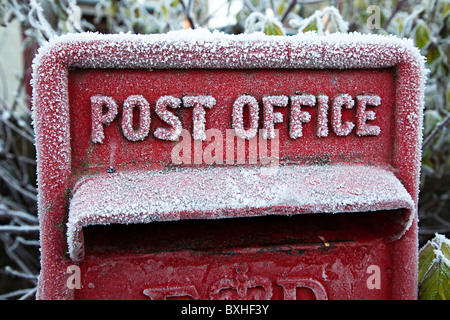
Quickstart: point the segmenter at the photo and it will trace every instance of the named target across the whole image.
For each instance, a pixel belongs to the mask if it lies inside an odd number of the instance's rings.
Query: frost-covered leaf
[[[266,35],[283,35],[284,33],[281,26],[273,21],[266,21],[263,31]]]
[[[303,32],[313,31],[317,31],[318,34],[323,34],[327,32],[334,33],[332,32],[347,33],[348,31],[348,23],[342,17],[340,13],[337,8],[333,7],[326,7],[321,10],[317,10],[314,14],[304,19],[293,19],[289,22],[293,27],[297,27],[299,33]]]
[[[300,31],[304,32],[313,31],[317,31],[318,29],[318,25],[317,27],[316,21],[312,21],[312,22],[308,24],[305,28]]]
[[[435,238],[430,241],[420,250],[419,257],[419,299],[426,300],[450,300],[450,241],[442,235],[436,234]]]
[[[435,257],[434,253],[434,249],[430,242],[429,241],[421,250],[419,256],[419,261],[418,282],[421,284],[430,267],[433,263]]]
[[[262,32],[268,35],[284,35],[285,33],[284,29],[280,21],[275,18],[270,16],[264,15],[258,12],[253,12],[255,13],[250,14],[246,20],[245,24],[245,28],[244,33]]]

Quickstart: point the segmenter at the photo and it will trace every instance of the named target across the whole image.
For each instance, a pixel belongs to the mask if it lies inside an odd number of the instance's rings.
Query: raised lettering
[[[353,129],[355,125],[349,121],[342,123],[342,107],[344,106],[348,109],[353,108],[354,102],[351,96],[347,94],[340,94],[334,99],[332,109],[332,117],[331,121],[333,130],[338,136],[347,136]]]
[[[259,113],[259,108],[257,100],[253,97],[248,95],[242,95],[234,102],[233,107],[232,122],[232,126],[235,131],[237,136],[243,139],[250,139],[255,137],[258,129]],[[243,113],[245,105],[249,108],[249,125],[247,129],[244,128],[244,124]]]
[[[167,298],[188,297],[195,300],[199,300],[199,295],[195,286],[191,285],[186,285],[184,286],[168,286],[146,289],[143,290],[143,294],[147,296],[152,300],[167,300]]]
[[[324,95],[320,95],[317,97],[318,105],[318,110],[317,127],[317,131],[316,133],[318,137],[327,137],[328,135],[328,99],[329,101],[328,96]]]
[[[193,140],[206,140],[205,129],[205,124],[206,120],[205,115],[205,108],[211,109],[216,103],[216,99],[211,96],[187,96],[183,98],[183,103],[184,107],[193,107]]]
[[[328,298],[325,289],[321,283],[316,280],[312,279],[298,278],[280,278],[275,282],[279,285],[283,287],[284,296],[284,300],[297,300],[296,293],[296,288],[307,288],[311,290],[314,294],[317,300],[327,300]]]
[[[368,105],[376,107],[381,104],[381,98],[378,96],[363,96],[356,96],[357,104],[357,130],[356,134],[359,136],[371,136],[369,135],[375,136],[379,135],[381,130],[379,126],[373,125],[368,125],[366,122],[369,120],[375,120],[376,116],[374,111],[366,111],[366,106]]]
[[[92,124],[92,129],[91,140],[96,143],[102,143],[104,138],[104,126],[107,125],[113,121],[117,115],[118,111],[118,107],[115,101],[111,97],[105,96],[97,95],[90,98],[91,102]],[[103,108],[105,107],[108,109],[106,113],[103,113]]]
[[[163,96],[158,99],[156,103],[155,110],[156,114],[166,123],[172,127],[170,128],[157,128],[154,133],[154,136],[159,139],[164,140],[177,141],[181,133],[182,127],[181,123],[178,117],[176,116],[167,109],[167,107],[174,109],[179,108],[181,104],[181,100],[172,96]]]
[[[292,139],[296,139],[303,136],[302,129],[302,123],[306,123],[310,121],[311,115],[307,112],[301,110],[302,105],[311,107],[315,105],[317,99],[312,95],[308,95],[304,94],[299,96],[291,96],[291,107],[290,128],[289,132]]]
[[[263,98],[264,125],[263,130],[263,139],[271,139],[275,137],[274,126],[275,123],[281,123],[283,120],[283,115],[279,112],[274,112],[273,107],[275,106],[282,107],[286,107],[288,104],[288,96],[269,96]]]
[[[132,95],[127,98],[124,103],[123,109],[122,126],[122,130],[126,138],[132,141],[144,140],[148,135],[150,128],[151,117],[150,116],[150,106],[146,99],[141,95]],[[133,127],[133,109],[138,106],[139,112],[139,125],[137,131]]]
[[[378,107],[381,103],[381,98],[376,95],[364,95],[353,97],[346,93],[337,95],[332,101],[330,118],[329,114],[329,97],[323,94],[315,96],[307,93],[290,97],[283,95],[262,97],[263,111],[262,136],[258,137],[260,105],[255,97],[248,95],[241,95],[233,102],[231,119],[233,135],[225,129],[227,141],[237,136],[237,164],[247,163],[252,164],[257,164],[258,143],[261,139],[270,140],[277,138],[275,124],[283,122],[283,113],[274,111],[274,107],[290,107],[288,123],[289,137],[294,140],[304,136],[303,128],[305,124],[310,123],[315,113],[312,109],[304,111],[303,107],[317,107],[317,116],[315,134],[321,138],[329,136],[329,122],[333,132],[338,136],[348,136],[356,126],[356,136],[378,136],[381,131],[380,126],[368,123],[376,119],[375,111],[366,109],[370,107]],[[194,141],[194,163],[201,163],[202,157],[210,162],[219,164],[223,159],[212,158],[211,151],[221,147],[217,139],[206,149],[207,153],[203,154],[201,142],[212,137],[206,135],[206,109],[211,109],[216,103],[216,99],[211,96],[186,96],[181,99],[174,96],[167,95],[156,99],[155,112],[158,116],[168,126],[156,128],[153,133],[154,137],[161,140],[178,141],[182,133],[183,127],[181,119],[185,117],[169,109],[178,109],[182,106],[192,109],[192,137]],[[121,120],[122,131],[125,138],[131,141],[140,141],[145,139],[150,132],[151,116],[150,103],[141,95],[131,95],[124,101]],[[91,96],[92,127],[91,140],[95,143],[103,143],[105,136],[104,130],[117,116],[119,108],[116,102],[112,97],[100,95]],[[356,102],[355,121],[343,121],[343,108],[352,110]],[[234,148],[230,149],[227,142],[227,151],[226,164],[234,164]],[[266,154],[267,144],[262,144],[259,151],[260,155]],[[249,140],[248,148],[249,153],[247,158],[245,153],[246,145],[245,140]],[[248,118],[243,115],[248,111]],[[222,135],[224,130],[220,124]]]

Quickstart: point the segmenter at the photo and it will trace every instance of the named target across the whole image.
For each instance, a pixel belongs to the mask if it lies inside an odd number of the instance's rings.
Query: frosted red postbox
[[[33,94],[37,152],[42,254],[38,298],[48,299],[415,299],[417,289],[417,206],[425,71],[422,58],[411,42],[393,37],[352,34],[347,35],[270,37],[258,34],[234,36],[200,30],[147,36],[83,34],[57,37],[42,47],[34,63]]]

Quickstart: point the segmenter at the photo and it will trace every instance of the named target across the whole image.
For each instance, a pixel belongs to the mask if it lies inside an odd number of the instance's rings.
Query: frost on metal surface
[[[146,99],[141,95],[132,95],[127,98],[124,103],[122,125],[123,132],[126,138],[132,141],[139,141],[144,139],[148,135],[150,128],[150,124],[151,120],[150,115],[150,106]],[[135,130],[133,127],[133,108],[139,108],[139,112],[141,116],[139,118],[139,129]]]
[[[163,96],[156,101],[155,111],[158,116],[164,121],[169,124],[171,128],[159,128],[154,132],[154,136],[160,139],[165,140],[176,141],[181,134],[182,130],[182,125],[178,118],[174,116],[171,112],[167,110],[167,106],[173,109],[179,108],[181,104],[181,100],[175,97],[169,96]]]
[[[247,95],[242,95],[237,99],[233,105],[233,111],[232,115],[233,121],[233,128],[235,131],[236,135],[243,139],[250,139],[256,136],[258,128],[259,115],[258,110],[259,106],[257,101],[254,97]],[[249,125],[247,129],[244,128],[243,110],[245,106],[248,106],[249,112]]]
[[[358,212],[401,209],[414,209],[414,201],[393,173],[376,167],[347,165],[333,165],[331,166],[286,166],[278,168],[273,174],[267,175],[259,168],[241,168],[237,167],[205,169],[189,169],[171,172],[134,172],[99,175],[82,179],[75,188],[69,211],[68,234],[69,249],[72,259],[77,260],[82,256],[82,227],[89,225],[118,223],[123,224],[190,219],[213,219],[255,215],[282,214]]]
[[[371,68],[393,66],[400,62],[404,53],[408,51],[421,60],[419,52],[410,40],[400,39],[394,36],[364,35],[358,33],[342,34],[332,34],[325,36],[318,36],[312,32],[295,36],[267,36],[261,33],[229,35],[216,31],[210,32],[204,28],[194,30],[174,31],[166,34],[144,35],[121,34],[105,35],[94,33],[70,34],[53,38],[41,48],[35,63],[35,71],[46,54],[53,50],[68,65],[87,68],[173,68],[250,68],[275,68],[292,67],[313,69]],[[116,54],[120,48],[123,54]]]
[[[183,102],[184,106],[193,108],[193,136],[194,140],[206,140],[205,127],[205,108],[211,109],[216,103],[216,99],[211,96],[187,96],[183,98]]]
[[[414,106],[422,106],[425,76],[426,72],[423,66],[423,59],[411,41],[391,36],[363,35],[356,33],[321,36],[311,33],[295,36],[266,36],[259,33],[253,34],[231,35],[199,29],[173,32],[161,35],[133,35],[129,34],[105,35],[94,33],[70,34],[53,38],[41,47],[33,65],[33,107],[37,149],[38,168],[47,167],[54,168],[38,178],[39,185],[51,189],[59,184],[44,182],[50,180],[64,180],[68,173],[70,161],[69,106],[67,88],[68,68],[166,68],[254,68],[331,69],[382,68],[399,66],[398,82],[404,86],[396,93],[399,107],[398,114],[408,112],[408,121],[400,125],[399,133],[415,145],[418,136],[421,141],[421,130],[422,109]],[[254,134],[253,128],[246,130],[236,128],[245,138]],[[333,123],[340,128],[343,134],[350,129],[340,125],[336,118]],[[327,132],[322,126],[318,126],[318,136],[326,136]],[[95,131],[94,141],[102,141],[101,132]],[[420,162],[420,154],[407,154],[418,163]],[[139,139],[140,133],[129,130],[132,138]],[[201,128],[201,113],[197,125]],[[372,128],[361,133],[374,132]],[[370,112],[364,116],[370,120]],[[107,118],[96,121],[101,123]]]
[[[274,106],[281,107],[286,107],[289,101],[287,96],[269,96],[263,98],[264,118],[264,128],[267,128],[263,133],[264,139],[272,139],[275,137],[274,124],[276,123],[280,123],[283,121],[283,117],[281,113],[272,111]]]
[[[101,68],[122,69],[259,69],[331,69],[336,70],[396,68],[395,125],[393,159],[389,166],[395,174],[375,167],[328,166],[303,168],[299,167],[282,167],[276,175],[260,177],[256,169],[222,168],[218,176],[193,170],[162,175],[156,172],[136,173],[118,173],[81,180],[70,205],[69,235],[73,257],[77,256],[81,243],[77,238],[82,226],[90,223],[139,222],[166,219],[181,219],[183,210],[191,210],[191,215],[209,212],[207,218],[226,217],[225,208],[243,209],[282,205],[302,208],[303,212],[336,212],[352,210],[368,211],[381,204],[403,203],[415,215],[419,177],[423,98],[426,75],[423,58],[410,40],[389,36],[350,34],[333,34],[321,36],[311,33],[294,36],[267,36],[260,34],[231,35],[199,29],[173,32],[159,35],[104,35],[93,33],[71,34],[53,38],[41,48],[33,63],[33,118],[36,135],[40,216],[41,228],[56,234],[64,216],[71,172],[71,146],[68,87],[68,75],[71,68],[97,69]],[[130,115],[123,118],[130,140],[138,140],[147,134],[148,123],[141,123],[137,130],[132,127],[132,109],[138,108],[145,113],[148,107],[140,96],[133,96],[126,104],[125,110]],[[102,127],[114,114],[116,107],[99,96],[94,98],[93,105],[98,110],[107,107],[109,113],[94,118],[92,141],[102,142]],[[178,108],[178,102],[161,101],[157,112],[170,126],[167,131],[156,133],[168,140],[175,140],[180,133],[180,126],[166,113],[168,108]],[[255,136],[257,125],[244,129],[237,109],[252,105],[251,96],[245,96],[233,106],[237,111],[233,112],[236,134],[247,139]],[[326,124],[329,97],[319,94],[317,136],[326,137],[329,133]],[[377,135],[377,127],[366,124],[374,115],[362,107],[357,119],[361,128],[359,135]],[[198,139],[203,139],[203,108],[213,107],[213,100],[198,102],[196,129]],[[48,253],[60,245],[49,238],[42,238],[42,252],[50,263],[57,263]],[[331,123],[343,135],[350,129],[345,121],[335,118]],[[307,109],[310,102],[304,100],[298,111],[298,125],[309,120],[300,109]],[[374,96],[355,102],[377,107],[378,100]],[[190,191],[175,187],[183,183],[197,185]],[[250,108],[251,123],[258,123],[257,113]],[[152,202],[140,197],[144,194],[134,189],[140,185]],[[308,184],[311,188],[300,188],[294,176]],[[348,107],[348,102],[343,95],[337,108]],[[294,137],[301,136],[301,125],[291,131]],[[154,183],[163,179],[165,190],[159,190]],[[276,123],[278,115],[274,112],[271,124]],[[332,169],[337,170],[334,174],[323,176]],[[160,195],[170,195],[171,203]],[[360,174],[351,174],[352,170],[361,170]],[[194,110],[197,102],[191,101]],[[105,193],[106,188],[114,191]],[[348,186],[354,187],[350,193]],[[211,191],[222,186],[221,190]]]
[[[357,119],[358,123],[358,129],[356,133],[359,136],[363,136],[372,135],[377,136],[380,132],[380,127],[378,126],[370,125],[366,124],[366,120],[375,120],[376,116],[374,111],[366,111],[366,105],[376,106],[380,105],[381,101],[380,97],[376,96],[359,96],[356,103],[362,105],[358,109]]]
[[[347,121],[342,124],[341,118],[342,110],[341,112],[343,106],[348,109],[352,109],[354,105],[354,102],[351,96],[347,94],[340,94],[334,99],[333,104],[331,119],[331,123],[334,131],[338,136],[347,136],[353,129],[355,125],[351,122]]]
[[[103,141],[104,137],[103,126],[108,124],[112,122],[117,115],[118,111],[118,107],[115,101],[110,97],[97,95],[92,97],[91,96],[92,114],[92,136],[91,138],[93,142],[100,143]],[[102,110],[105,106],[108,111],[103,114]]]
[[[307,112],[301,111],[301,106],[314,106],[316,102],[315,96],[311,95],[304,94],[301,96],[296,96],[292,97],[292,116],[290,130],[290,138],[295,139],[303,136],[302,129],[302,123],[308,123],[311,119],[311,115]],[[321,127],[323,125],[319,119],[318,127]]]

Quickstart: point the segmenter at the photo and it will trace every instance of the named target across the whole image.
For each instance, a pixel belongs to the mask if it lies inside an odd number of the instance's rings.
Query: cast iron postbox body
[[[415,299],[417,289],[417,209],[423,98],[425,75],[422,57],[409,41],[379,36],[347,35],[271,37],[258,34],[233,36],[198,30],[146,36],[81,34],[57,37],[41,48],[34,64],[33,114],[36,133],[42,252],[38,296],[42,299],[349,299]],[[79,284],[70,286],[75,265]]]

